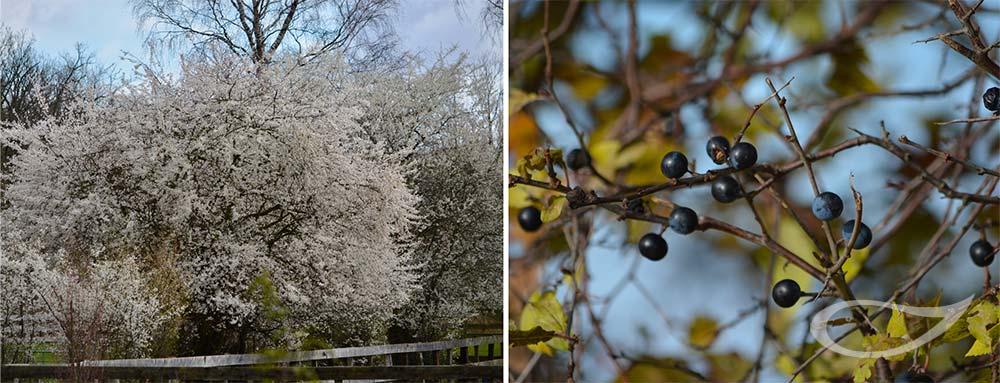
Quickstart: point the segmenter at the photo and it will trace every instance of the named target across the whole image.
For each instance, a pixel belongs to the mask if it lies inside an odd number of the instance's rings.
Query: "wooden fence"
[[[243,381],[269,379],[282,381],[297,380],[453,380],[500,380],[502,376],[502,335],[466,339],[421,343],[394,344],[307,351],[277,353],[273,355],[255,354],[221,355],[173,358],[84,361],[75,365],[11,364],[0,366],[0,380],[9,381],[16,379],[60,379],[83,380],[123,379],[200,381],[213,380],[232,380]]]

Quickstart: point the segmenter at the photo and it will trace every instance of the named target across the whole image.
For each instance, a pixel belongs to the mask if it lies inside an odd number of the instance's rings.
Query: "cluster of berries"
[[[752,167],[757,161],[757,150],[752,144],[745,142],[740,142],[730,147],[728,140],[721,136],[714,136],[706,143],[706,151],[713,162],[720,165],[728,162],[733,169],[740,170]],[[698,215],[690,208],[677,206],[670,212],[668,228],[680,234],[687,235],[695,231],[698,225]],[[742,190],[738,182],[730,175],[725,175],[717,178],[712,182],[711,193],[718,202],[728,203],[742,197]],[[662,259],[666,256],[668,249],[667,243],[659,233],[648,233],[641,238],[638,244],[639,252],[646,258],[654,261]],[[661,161],[661,171],[664,176],[670,179],[678,179],[689,172],[687,157],[682,152],[673,151],[666,154]]]
[[[839,196],[830,192],[823,192],[814,199],[812,206],[813,214],[820,220],[829,221],[839,217],[843,210],[843,202]],[[778,306],[787,308],[792,306],[805,294],[794,280],[786,279],[775,284],[772,289],[772,298]],[[997,248],[992,245],[985,239],[979,239],[972,244],[969,250],[970,257],[975,265],[981,267],[988,267],[993,261]],[[983,94],[984,106],[989,110],[995,112],[1000,111],[1000,88],[992,87]],[[853,249],[861,249],[867,247],[873,238],[870,229],[862,222]],[[845,242],[849,240],[853,232],[855,221],[851,220],[844,224],[842,231]]]
[[[758,157],[756,148],[751,143],[739,142],[731,147],[726,137],[716,136],[708,140],[705,150],[713,162],[720,165],[728,162],[734,170],[743,170],[755,165]],[[843,201],[836,193],[822,192],[813,199],[812,212],[817,219],[828,222],[840,218],[844,207]],[[728,174],[717,177],[711,184],[711,193],[714,199],[723,203],[729,203],[743,197],[743,190],[735,178]],[[679,206],[670,211],[668,228],[685,236],[696,230],[698,225],[698,214],[689,208]],[[794,280],[786,279],[775,284],[772,290],[772,297],[776,304],[785,308],[793,306],[802,296],[807,295]],[[638,241],[638,248],[642,256],[654,261],[663,259],[668,251],[667,243],[660,233],[647,233]],[[681,152],[673,151],[666,154],[661,161],[661,172],[669,179],[679,179],[689,172],[687,157]],[[870,228],[862,222],[851,219],[843,224],[841,233],[845,244],[850,241],[856,224],[860,225],[852,249],[863,249],[871,244],[873,237]],[[986,267],[991,264],[998,249],[983,238],[971,244],[969,252],[975,266]],[[541,213],[536,207],[530,206],[519,210],[518,221],[522,229],[530,232],[538,230],[542,226]],[[566,160],[567,167],[574,171],[591,167],[591,158],[585,150],[575,149],[568,153]],[[993,112],[1000,110],[1000,88],[992,87],[983,94],[984,106]],[[641,200],[629,201],[629,211],[642,210]]]
[[[817,219],[828,222],[839,218],[843,212],[844,203],[838,194],[830,192],[822,192],[814,198],[812,205],[812,213]],[[772,289],[772,298],[778,306],[786,308],[791,307],[804,295],[798,283],[790,279],[786,279],[776,283]],[[853,245],[852,249],[863,249],[870,245],[873,237],[870,228],[860,221],[857,236]],[[857,222],[853,219],[846,222],[842,228],[842,235],[845,245],[849,242]]]

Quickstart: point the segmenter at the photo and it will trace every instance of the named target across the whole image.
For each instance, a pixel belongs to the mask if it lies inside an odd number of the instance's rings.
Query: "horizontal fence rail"
[[[366,366],[356,367],[348,366],[326,367],[253,367],[241,366],[217,367],[109,367],[54,365],[30,365],[16,364],[1,366],[0,371],[0,379],[7,382],[16,379],[65,379],[75,377],[83,377],[87,380],[119,379],[180,380],[252,380],[269,379],[285,381],[296,380],[363,380],[374,379],[397,380],[489,379],[493,380],[502,379],[503,366],[466,365],[444,366]]]
[[[392,344],[371,346],[338,348],[321,350],[289,352],[283,355],[273,356],[258,354],[240,354],[171,358],[102,360],[98,361],[84,361],[80,365],[100,367],[215,367],[289,363],[360,357],[446,350],[498,343],[503,343],[502,335],[475,338],[421,343]]]
[[[278,355],[248,354],[218,355],[190,357],[146,359],[93,360],[72,364],[12,364],[0,365],[0,380],[7,381],[18,379],[67,379],[76,381],[115,379],[204,381],[223,380],[235,380],[240,381],[270,379],[282,381],[291,380],[430,380],[479,379],[498,380],[502,378],[503,366],[499,359],[503,342],[501,335],[465,339],[420,343],[393,344],[320,350],[289,352]],[[441,352],[449,356],[454,349],[460,365],[447,365],[451,358],[446,356],[446,365],[406,365],[392,366],[392,355],[406,356],[406,362],[413,353],[424,364],[424,354],[430,358],[428,362],[437,363]],[[353,366],[353,358],[385,356],[387,366]],[[316,365],[330,360],[347,359],[348,366]],[[483,362],[478,351],[484,344],[488,355]],[[494,355],[496,343],[501,345],[498,355]],[[482,362],[465,364],[473,360]]]

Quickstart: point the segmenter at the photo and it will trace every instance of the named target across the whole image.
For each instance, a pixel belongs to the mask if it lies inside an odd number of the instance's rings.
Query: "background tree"
[[[418,242],[415,255],[422,263],[421,292],[405,309],[399,324],[406,334],[399,340],[434,339],[455,334],[467,320],[476,315],[484,315],[499,324],[503,294],[489,286],[503,285],[502,228],[502,185],[494,176],[502,164],[502,97],[494,62],[471,62],[463,55],[442,54],[440,58],[426,67],[418,61],[411,62],[409,70],[371,73],[360,77],[359,83],[366,84],[361,96],[370,101],[361,120],[365,136],[410,169],[408,183],[423,197],[417,207],[423,219],[416,235]]]
[[[16,31],[4,26],[0,33],[0,69],[0,122],[31,124],[49,115],[60,115],[64,106],[85,95],[97,100],[109,93],[117,74],[108,66],[101,66],[96,63],[93,53],[88,51],[83,45],[78,44],[73,52],[65,53],[56,58],[47,57],[35,49],[32,39],[25,35],[25,31]]]
[[[984,91],[996,85],[997,10],[984,2],[862,3],[777,1],[726,3],[520,1],[511,3],[510,122],[511,312],[516,346],[510,363],[514,380],[727,381],[891,381],[894,374],[906,381],[928,373],[933,379],[996,380],[996,326],[992,313],[997,288],[977,265],[996,250],[998,138],[996,107],[984,101]],[[826,306],[856,298],[882,300],[909,305],[946,305],[974,295],[978,298],[953,331],[916,351],[885,359],[848,357],[825,349],[807,331],[811,317]],[[849,349],[878,350],[916,338],[932,326],[925,319],[894,311],[891,306],[840,312],[835,334]],[[836,218],[823,222],[811,207],[815,196],[827,191],[839,194],[843,206]],[[772,297],[772,287],[784,279],[817,296],[802,297],[785,281]],[[968,251],[979,238],[987,242],[974,263]],[[711,149],[709,138],[724,140],[728,151]],[[851,219],[867,224],[868,231],[852,232]]]
[[[48,57],[35,49],[32,39],[27,36],[24,31],[16,31],[4,26],[0,31],[0,124],[33,124],[48,116],[61,116],[64,106],[81,97],[88,97],[96,102],[107,96],[112,90],[117,74],[110,66],[100,66],[95,62],[93,54],[83,46],[78,44],[73,52],[63,54],[57,58]],[[0,149],[0,172],[4,168],[14,153],[13,148],[3,145]]]
[[[236,55],[246,57],[257,63],[267,63],[278,54],[287,53],[301,60],[310,60],[331,52],[338,52],[372,60],[386,59],[396,41],[388,19],[397,2],[393,0],[262,0],[206,1],[171,0],[135,0],[134,12],[141,21],[151,23],[148,39],[152,41],[163,39],[175,47],[189,44],[196,48],[217,45]]]

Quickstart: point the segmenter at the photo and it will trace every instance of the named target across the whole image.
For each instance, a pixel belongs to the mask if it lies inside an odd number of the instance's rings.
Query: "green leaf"
[[[975,311],[968,319],[968,329],[971,335],[976,339],[977,343],[982,343],[988,348],[992,348],[992,340],[989,334],[988,327],[996,323],[997,319],[997,307],[989,301],[984,301],[976,307]]]
[[[513,329],[509,331],[510,342],[512,347],[526,346],[547,341],[555,337],[557,333],[553,331],[546,330],[538,326],[536,326],[527,331],[517,330]]]
[[[908,335],[908,333],[905,321],[904,315],[897,309],[894,303],[891,317],[889,321],[887,330],[890,337],[902,338]]]
[[[977,339],[964,356],[967,357],[983,355],[988,354],[992,351],[989,345],[978,340]]]
[[[1000,328],[997,324],[1000,319],[998,312],[999,307],[988,300],[984,300],[976,309],[976,312],[971,315],[968,320],[969,331],[976,340],[965,355],[967,357],[988,354],[993,350],[995,341],[1000,335]]]
[[[533,293],[528,302],[522,311],[519,329],[539,327],[545,330],[561,333],[566,332],[567,320],[561,304],[556,297],[554,291],[547,291]],[[530,350],[548,355],[554,355],[554,350],[568,350],[568,342],[562,338],[553,338],[545,342],[540,342],[527,346]]]
[[[884,351],[901,346],[907,343],[907,340],[897,337],[892,337],[885,333],[881,333],[863,337],[863,342],[866,351]],[[884,358],[891,361],[899,361],[905,359],[906,353],[889,356],[885,356]]]
[[[556,220],[561,215],[563,208],[567,203],[566,197],[562,195],[552,196],[549,200],[548,206],[545,207],[541,213],[541,219],[543,223],[547,223]]]
[[[699,316],[692,321],[689,328],[689,343],[694,347],[700,349],[706,349],[710,347],[718,335],[718,325],[716,321],[710,318]]]
[[[940,338],[934,340],[931,344],[933,346],[939,345],[943,343],[950,343],[959,341],[970,336],[969,324],[968,321],[972,315],[978,312],[978,309],[983,302],[985,302],[988,296],[982,296],[975,299],[961,316],[946,331]]]
[[[515,168],[518,174],[523,178],[530,179],[530,174],[528,170],[528,161],[525,159],[519,159],[516,163]]]

